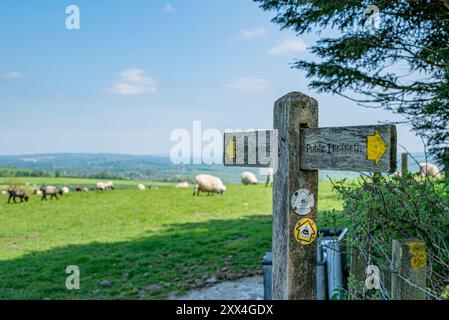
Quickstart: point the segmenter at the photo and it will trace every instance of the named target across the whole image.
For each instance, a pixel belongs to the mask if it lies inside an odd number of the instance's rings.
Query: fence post
[[[408,173],[408,153],[402,153],[401,162],[401,167],[402,177],[406,176]]]
[[[391,285],[391,300],[426,300],[426,294],[403,279],[401,277],[405,278],[418,287],[426,289],[426,273],[427,259],[426,246],[423,241],[415,239],[411,239],[407,240],[393,240],[392,245],[392,261],[394,272],[392,272]]]
[[[301,137],[300,133],[303,127],[318,128],[318,104],[316,100],[298,92],[292,92],[276,101],[274,109],[274,129],[278,130],[279,145],[278,168],[275,173],[273,187],[273,300],[316,300],[317,296],[316,276],[317,260],[317,242],[313,241],[307,245],[299,243],[294,233],[297,225],[301,219],[293,210],[291,206],[291,200],[298,189],[307,190],[307,194],[312,196],[307,201],[309,224],[313,224],[316,220],[318,191],[318,171],[314,170],[307,171],[301,169],[300,163]],[[315,231],[309,225],[308,236]]]

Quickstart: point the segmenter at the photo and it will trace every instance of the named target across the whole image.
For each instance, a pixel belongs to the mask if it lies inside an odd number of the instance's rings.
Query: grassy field
[[[38,196],[32,196],[28,203],[7,205],[7,196],[0,196],[0,299],[164,299],[172,292],[182,293],[193,288],[205,286],[206,280],[214,276],[221,280],[253,274],[261,270],[261,258],[271,247],[271,187],[230,185],[225,196],[208,196],[192,197],[192,189],[180,190],[165,188],[141,191],[134,189],[108,192],[68,193],[59,201],[41,202]],[[340,204],[330,189],[330,182],[320,182],[319,210],[340,209]],[[65,286],[66,268],[69,264],[79,266],[81,273],[81,290],[68,291]],[[83,184],[79,181],[53,180],[49,179],[45,182],[60,185]],[[21,180],[38,184],[43,182],[28,178]]]

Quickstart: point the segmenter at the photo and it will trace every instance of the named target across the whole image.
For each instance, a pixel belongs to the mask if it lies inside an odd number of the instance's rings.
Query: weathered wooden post
[[[427,259],[426,246],[423,241],[414,239],[399,241],[393,239],[392,246],[392,261],[394,272],[392,272],[391,283],[391,296],[392,300],[426,300],[426,293],[416,288],[418,287],[426,289],[426,273]],[[402,278],[408,279],[409,283]]]
[[[401,156],[401,169],[402,177],[405,177],[408,173],[408,153],[402,153]]]
[[[318,104],[316,100],[301,93],[293,92],[281,98],[275,103],[274,112],[274,128],[278,130],[279,146],[279,152],[278,169],[274,176],[273,191],[273,299],[286,299],[293,300],[316,299],[316,268],[317,258],[315,237],[317,232],[315,223],[316,219],[318,192],[318,171],[314,170],[306,171],[301,169],[300,162],[301,138],[301,129],[318,127]],[[300,221],[306,223],[302,232],[311,232],[308,241],[298,241],[296,228],[301,228]],[[290,200],[296,195],[300,202],[295,212]],[[306,215],[308,220],[302,219]]]
[[[365,272],[367,264],[366,263],[365,259],[362,255],[360,249],[355,247],[351,247],[350,268],[350,272],[354,277],[356,280],[361,281],[365,281],[366,277],[366,272]]]

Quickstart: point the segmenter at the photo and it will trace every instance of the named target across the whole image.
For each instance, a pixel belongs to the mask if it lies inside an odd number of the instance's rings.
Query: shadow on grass
[[[182,293],[192,288],[204,286],[207,279],[213,276],[223,279],[228,279],[253,274],[261,270],[261,259],[267,250],[271,250],[271,215],[257,215],[233,220],[214,220],[198,223],[174,224],[165,226],[164,230],[154,234],[150,233],[143,237],[123,242],[93,243],[66,246],[42,252],[32,253],[17,259],[0,261],[0,299],[165,299],[169,292],[176,291]],[[68,265],[77,265],[81,273],[80,290],[67,290],[65,284],[67,275],[65,271]]]

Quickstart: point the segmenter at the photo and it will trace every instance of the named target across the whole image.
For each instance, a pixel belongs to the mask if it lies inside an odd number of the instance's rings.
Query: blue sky
[[[274,101],[290,91],[301,91],[317,99],[320,107],[320,126],[338,126],[372,124],[387,120],[402,120],[398,117],[383,111],[362,108],[340,97],[310,91],[307,87],[309,81],[301,71],[289,67],[295,58],[312,59],[305,48],[316,40],[315,35],[306,35],[299,38],[289,31],[280,31],[278,26],[270,23],[273,13],[265,13],[251,0],[148,0],[46,1],[2,0],[0,6],[0,155],[58,152],[111,152],[137,154],[168,154],[174,143],[169,140],[170,133],[179,127],[192,131],[192,121],[201,120],[203,129],[272,128],[272,110]],[[421,140],[410,133],[407,126],[398,126],[398,142],[411,151],[422,151]],[[66,7],[73,4],[80,8],[80,30],[66,30]]]

